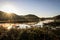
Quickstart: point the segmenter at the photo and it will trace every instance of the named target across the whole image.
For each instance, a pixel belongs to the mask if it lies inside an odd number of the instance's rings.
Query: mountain
[[[38,22],[39,21],[39,17],[38,17],[35,15],[30,14],[28,15],[22,16],[12,13],[8,13],[0,11],[0,23],[3,22],[3,23],[6,22],[18,23],[22,23],[33,22]]]

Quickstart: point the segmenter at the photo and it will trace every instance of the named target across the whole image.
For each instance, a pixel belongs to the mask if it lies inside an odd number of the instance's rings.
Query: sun
[[[7,3],[3,3],[0,7],[0,11],[6,12],[10,14],[13,13],[17,14],[18,15],[26,15],[28,12],[22,9],[23,8],[19,6],[14,4],[15,3],[11,3],[5,2]]]
[[[9,13],[17,13],[16,10],[18,9],[14,8],[16,7],[10,4],[6,4],[2,6],[1,11],[3,11]]]

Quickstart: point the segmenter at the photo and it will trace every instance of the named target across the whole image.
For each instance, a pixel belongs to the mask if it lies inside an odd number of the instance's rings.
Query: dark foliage
[[[13,28],[9,30],[6,29],[2,27],[0,27],[0,40],[59,40],[59,38],[54,35],[52,34],[54,33],[50,33],[46,32],[45,28],[40,28],[36,27],[27,29],[13,29]]]

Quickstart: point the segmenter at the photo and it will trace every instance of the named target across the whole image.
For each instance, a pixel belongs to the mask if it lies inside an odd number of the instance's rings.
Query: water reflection
[[[25,24],[13,23],[1,23],[0,26],[1,26],[8,29],[15,28],[28,28],[26,27],[30,28],[30,25]]]
[[[47,23],[55,21],[53,20],[46,20],[44,21],[40,21],[39,23],[31,25],[26,24],[14,23],[1,23],[0,26],[4,27],[8,29],[15,28],[30,28],[31,26],[34,27],[43,27],[44,23]]]
[[[45,21],[41,21],[38,23],[34,25],[40,25],[40,27],[43,27],[44,23],[47,23],[55,21],[53,20],[43,20]]]

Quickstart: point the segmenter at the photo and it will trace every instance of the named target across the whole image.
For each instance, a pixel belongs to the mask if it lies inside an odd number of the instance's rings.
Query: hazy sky
[[[42,17],[48,17],[58,15],[60,15],[60,0],[0,0],[0,10],[2,11],[6,11],[7,13],[7,11],[16,13],[16,14],[20,15],[33,14],[39,16],[40,17],[44,16]]]

